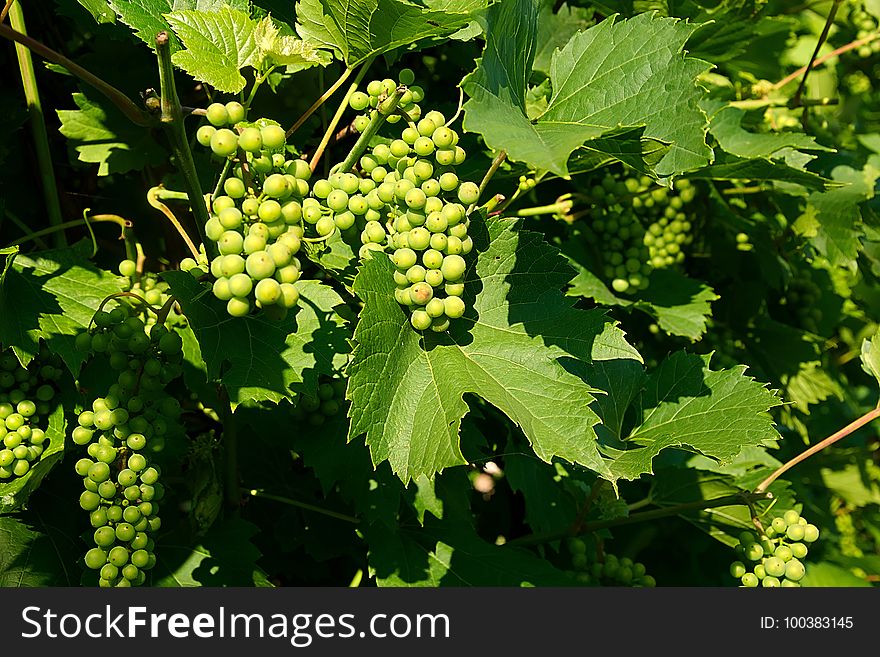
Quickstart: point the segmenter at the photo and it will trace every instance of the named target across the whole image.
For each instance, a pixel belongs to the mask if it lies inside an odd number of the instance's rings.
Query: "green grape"
[[[227,120],[228,124],[233,125],[245,119],[245,109],[243,105],[236,101],[230,101],[225,104],[225,108],[227,112]]]
[[[432,324],[432,319],[425,310],[414,310],[410,317],[410,321],[413,328],[419,331],[427,330]]]
[[[276,150],[282,148],[286,142],[286,137],[285,132],[281,127],[273,125],[268,125],[260,129],[263,145],[263,147],[269,150]]]
[[[213,126],[209,125],[204,125],[199,127],[196,133],[196,138],[199,144],[205,147],[210,147],[212,138],[217,129]]]
[[[363,92],[357,91],[350,96],[349,103],[351,108],[358,112],[363,111],[369,107],[369,96]]]
[[[107,561],[108,556],[106,552],[99,548],[92,548],[85,554],[84,561],[87,567],[93,570],[97,570],[103,567],[103,566]]]
[[[262,142],[261,132],[258,128],[249,127],[243,129],[238,136],[238,143],[240,148],[247,152],[254,153],[258,153],[261,149],[263,145]]]
[[[803,564],[797,559],[792,559],[785,564],[784,571],[785,578],[794,582],[799,582],[805,575],[806,570]]]
[[[206,110],[206,117],[213,126],[220,127],[227,125],[229,122],[229,114],[225,106],[220,103],[211,103]]]
[[[211,138],[210,147],[215,154],[221,157],[227,157],[233,155],[236,151],[238,147],[238,138],[230,129],[222,128],[215,131]]]

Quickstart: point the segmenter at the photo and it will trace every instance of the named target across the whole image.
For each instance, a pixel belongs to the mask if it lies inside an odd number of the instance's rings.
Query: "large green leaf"
[[[705,165],[713,155],[705,142],[706,118],[698,104],[702,92],[695,84],[696,77],[708,68],[706,63],[683,55],[682,46],[696,27],[673,19],[659,19],[649,13],[616,23],[613,16],[586,31],[575,34],[563,48],[554,52],[550,68],[553,95],[544,113],[535,120],[528,119],[524,106],[526,82],[532,69],[536,46],[537,10],[534,0],[507,0],[489,9],[486,47],[476,71],[461,83],[471,98],[465,105],[464,129],[481,134],[492,149],[508,151],[508,158],[562,175],[569,174],[567,162],[572,152],[586,142],[620,126],[645,126],[645,137],[670,143],[670,148],[655,167],[658,174],[666,175]]]
[[[424,533],[417,534],[404,530],[376,525],[367,533],[370,573],[380,587],[492,586],[564,586],[572,583],[562,572],[527,550],[494,545],[483,540],[472,531],[461,527],[447,528],[441,523],[431,522],[431,528],[439,525],[440,529],[426,529]],[[425,544],[425,537],[431,542]]]
[[[538,15],[536,42],[536,48],[533,69],[546,75],[550,74],[552,58],[555,51],[565,46],[569,39],[579,31],[589,28],[594,24],[593,11],[582,7],[572,7],[564,3],[554,13],[555,0],[542,0],[541,8]]]
[[[49,418],[49,423],[45,430],[46,438],[48,442],[40,458],[23,477],[17,477],[10,481],[0,482],[0,514],[9,513],[21,507],[38,487],[44,478],[49,472],[63,457],[66,431],[66,423],[63,406],[58,405]]]
[[[142,169],[147,166],[156,166],[166,161],[168,157],[167,153],[157,142],[150,130],[133,124],[110,103],[98,95],[94,101],[85,93],[73,93],[73,99],[79,110],[56,110],[62,125],[59,130],[68,140],[82,162],[99,164],[98,175],[102,176]]]
[[[705,332],[707,319],[711,314],[711,302],[719,298],[709,286],[702,282],[687,277],[675,271],[661,269],[652,272],[648,288],[642,293],[636,305],[655,317],[660,328],[667,333],[687,337],[692,340],[696,340]]]
[[[589,407],[594,389],[565,368],[559,360],[572,357],[584,361],[641,357],[600,311],[575,311],[559,290],[572,275],[564,260],[535,233],[516,230],[512,220],[492,219],[485,224],[475,220],[470,228],[480,255],[466,274],[466,300],[470,310],[445,333],[420,334],[412,329],[405,312],[394,299],[393,264],[381,254],[366,261],[353,286],[365,304],[355,335],[354,359],[350,367],[351,438],[366,433],[374,464],[387,460],[404,482],[423,474],[430,476],[450,466],[466,462],[459,447],[459,423],[468,410],[464,394],[478,394],[501,410],[524,430],[538,456],[548,462],[554,455],[607,474],[607,468],[599,456],[592,427],[599,419]]]
[[[779,438],[768,410],[782,403],[778,396],[765,386],[744,375],[745,366],[713,372],[709,367],[709,357],[677,352],[665,360],[648,378],[637,404],[638,424],[626,439],[632,448],[622,451],[608,449],[613,459],[611,466],[615,478],[634,479],[643,474],[652,472],[652,460],[664,449],[678,447],[694,451],[722,462],[731,461],[746,446],[760,445]]]
[[[100,303],[108,296],[122,290],[122,278],[93,266],[82,254],[89,246],[81,243],[72,248],[18,256],[0,284],[0,343],[13,349],[21,362],[25,363],[38,353],[39,341],[41,337],[50,342],[53,351],[61,356],[72,372],[78,372],[84,356],[76,350],[74,343],[75,335],[88,326]]]
[[[107,0],[107,4],[114,10],[121,21],[132,28],[137,36],[153,49],[156,35],[163,30],[169,30],[170,26],[164,17],[168,12],[195,10],[211,13],[217,11],[224,7],[233,7],[247,12],[249,0]],[[180,49],[180,44],[171,32],[172,39],[171,43],[172,51]]]
[[[801,132],[750,132],[741,126],[747,112],[740,108],[723,104],[717,101],[703,103],[704,108],[711,118],[709,129],[711,133],[718,141],[720,147],[728,153],[743,158],[778,158],[780,153],[787,149],[814,151],[827,151],[832,150],[817,143],[814,138]]]
[[[711,315],[711,302],[718,299],[712,288],[702,282],[670,270],[656,270],[651,274],[648,287],[632,299],[619,298],[594,274],[582,265],[575,263],[579,273],[571,282],[567,294],[571,296],[580,296],[593,299],[600,304],[641,310],[655,318],[660,328],[668,334],[683,336],[695,341],[705,332],[707,320]]]
[[[333,289],[316,281],[300,280],[296,285],[301,295],[298,310],[283,321],[274,321],[258,316],[235,318],[229,316],[223,304],[189,274],[182,272],[165,272],[163,276],[177,297],[197,338],[210,378],[223,381],[233,406],[246,401],[279,401],[292,395],[294,385],[299,390],[316,390],[318,374],[330,374],[344,364],[349,334],[334,308],[344,302]]]
[[[172,61],[199,81],[205,82],[219,90],[230,93],[239,93],[247,83],[240,72],[243,68],[256,65],[259,52],[255,38],[258,23],[251,19],[246,11],[223,7],[214,11],[191,10],[169,13],[165,17],[187,49],[173,54]]]
[[[804,236],[809,238],[818,251],[834,265],[854,269],[861,246],[864,228],[859,204],[873,197],[875,184],[880,174],[880,156],[873,156],[862,171],[843,165],[836,167],[832,172],[833,179],[846,185],[821,192],[814,192],[809,196],[807,208],[795,225],[795,229]]]
[[[216,522],[194,547],[188,538],[174,534],[162,538],[157,545],[158,563],[152,574],[152,585],[162,587],[184,587],[271,586],[264,572],[256,565],[261,553],[250,540],[260,530],[252,524],[236,517],[222,522]]]
[[[470,9],[479,9],[486,3],[475,0],[464,0],[453,4],[452,11],[434,10],[402,0],[298,0],[297,5],[297,31],[301,37],[330,49],[349,67],[353,67],[369,59],[404,46],[409,46],[423,40],[448,36],[465,26],[470,20]],[[460,11],[465,6],[469,11]]]
[[[0,517],[0,588],[64,586],[75,586],[79,583],[80,571],[70,561],[70,555],[77,555],[84,551],[80,541],[48,523],[40,510],[31,509],[27,515],[12,515]]]

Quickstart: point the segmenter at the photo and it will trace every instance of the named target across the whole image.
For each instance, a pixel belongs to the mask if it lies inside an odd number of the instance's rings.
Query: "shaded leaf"
[[[294,386],[303,391],[316,391],[318,374],[331,374],[344,364],[349,334],[334,308],[343,301],[333,289],[316,281],[300,280],[296,284],[301,296],[297,310],[282,321],[273,321],[260,316],[233,318],[226,311],[225,306],[189,274],[182,272],[164,272],[163,276],[178,298],[196,336],[210,379],[222,379],[234,406],[242,402],[279,401],[292,394]]]

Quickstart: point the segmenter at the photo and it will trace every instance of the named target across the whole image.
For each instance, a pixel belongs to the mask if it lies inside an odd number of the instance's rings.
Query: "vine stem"
[[[170,39],[167,31],[162,31],[157,34],[155,41],[157,58],[159,63],[161,106],[161,124],[169,139],[183,177],[198,232],[208,252],[209,259],[214,256],[214,243],[207,239],[204,233],[204,227],[208,220],[209,216],[201,186],[186,136],[183,123],[183,113],[174,82],[174,72],[171,60]],[[173,221],[190,248],[194,258],[198,261],[199,253],[175,219]]]
[[[350,76],[353,71],[353,69],[347,67],[330,88],[326,90],[286,132],[287,139],[306,122],[342,85]]]
[[[633,514],[625,517],[582,524],[577,532],[573,526],[561,531],[527,535],[507,542],[506,545],[517,546],[529,546],[552,542],[566,538],[610,528],[652,520],[679,514],[686,511],[699,510],[737,504],[748,504],[753,501],[770,499],[772,495],[766,492],[739,493],[709,500],[700,500],[649,511]]]
[[[467,209],[467,214],[470,214],[477,205],[480,197],[481,197],[489,183],[501,165],[507,159],[507,151],[502,149],[496,155],[481,182],[478,189],[478,195],[477,200]]]
[[[790,460],[781,466],[763,481],[754,489],[756,493],[764,492],[774,481],[784,473],[813,455],[854,432],[855,431],[880,416],[880,404],[879,406],[860,417],[825,439]]]
[[[150,127],[154,123],[146,112],[142,111],[138,106],[121,91],[59,53],[36,40],[0,22],[0,37],[14,41],[47,60],[63,67],[72,74],[91,86],[108,98],[127,118],[137,125],[144,127]]]
[[[815,68],[832,58],[865,45],[880,37],[880,32],[876,32],[851,42],[832,51],[816,59],[811,64],[800,68],[784,78],[775,83],[772,87],[773,90],[777,90],[783,87],[795,79],[806,73],[808,67]]]
[[[819,52],[829,33],[838,9],[843,0],[834,0],[830,9],[824,26],[811,57],[805,69],[800,83],[792,99],[792,106],[795,107],[799,106],[802,94],[805,88],[808,77]]]
[[[112,214],[99,214],[91,217],[64,222],[61,224],[37,231],[31,233],[9,244],[8,246],[15,246],[33,240],[37,240],[42,237],[77,226],[106,222],[118,224],[122,230],[121,238],[125,237],[125,230],[132,228],[132,222],[118,215]]]
[[[365,61],[354,80],[349,87],[330,123],[324,134],[320,143],[312,157],[310,164],[311,171],[314,172],[318,164],[346,109],[351,96],[357,89],[364,77],[374,58]]]
[[[16,43],[15,48],[19,66],[21,80],[28,107],[32,133],[41,181],[46,210],[50,225],[57,227],[63,223],[63,219],[44,117],[39,90],[30,51],[22,44]],[[20,0],[15,0],[8,5],[10,25],[21,34],[26,34],[25,19]],[[56,230],[53,235],[55,246],[59,248],[67,247],[67,243],[64,233]]]
[[[573,208],[573,201],[569,199],[565,199],[548,205],[524,208],[517,211],[517,216],[523,217],[536,216],[548,214],[566,214]]]
[[[388,116],[394,113],[402,96],[407,88],[403,86],[398,86],[393,94],[378,104],[381,110],[377,110],[340,166],[339,171],[344,172],[350,171],[361,156],[366,150],[371,140],[385,122]]]
[[[248,493],[252,496],[277,501],[292,506],[315,512],[329,517],[359,525],[360,520],[355,517],[319,507],[311,504],[286,497],[264,492],[262,489],[251,489]]]
[[[163,213],[182,237],[194,259],[198,261],[200,254],[198,250],[174,214],[160,199],[160,195],[161,187],[153,187],[148,191],[147,196],[148,203],[153,207]]]
[[[5,21],[6,17],[10,10],[11,6],[16,0],[6,0],[5,4],[2,10],[0,10],[0,22]]]

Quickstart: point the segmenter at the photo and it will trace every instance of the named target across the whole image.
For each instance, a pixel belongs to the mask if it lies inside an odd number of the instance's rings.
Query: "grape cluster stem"
[[[156,51],[159,67],[161,107],[160,123],[166,133],[178,163],[184,182],[201,240],[209,251],[207,256],[212,257],[217,254],[210,252],[214,247],[204,234],[204,225],[209,220],[209,215],[184,127],[182,110],[174,81],[174,68],[171,60],[170,37],[166,31],[162,31],[157,34],[155,41]],[[194,258],[198,260],[199,254],[189,238],[184,238]],[[181,234],[186,235],[174,218],[172,222]]]

